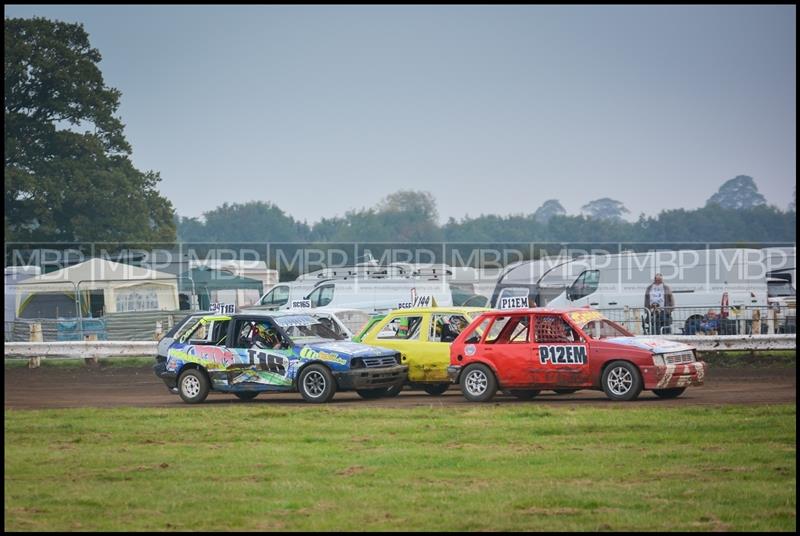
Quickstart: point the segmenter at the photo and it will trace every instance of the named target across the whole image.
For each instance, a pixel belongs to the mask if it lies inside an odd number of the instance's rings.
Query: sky
[[[100,65],[106,84],[123,92],[119,109],[136,168],[161,172],[159,188],[182,216],[197,217],[225,202],[269,201],[308,224],[352,210],[373,207],[385,196],[400,189],[430,191],[437,200],[440,219],[532,213],[547,199],[558,198],[570,215],[592,200],[607,196],[625,203],[631,219],[673,208],[698,209],[728,178],[750,174],[769,203],[786,210],[796,184],[796,6],[778,6],[28,6],[5,5],[5,17],[43,17],[82,24],[102,56]]]

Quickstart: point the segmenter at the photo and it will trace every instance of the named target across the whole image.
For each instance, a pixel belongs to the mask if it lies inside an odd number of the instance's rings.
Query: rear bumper
[[[459,378],[461,371],[463,367],[459,365],[451,365],[447,367],[447,373],[448,377],[452,383],[458,383]]]
[[[166,362],[160,362],[153,365],[153,369],[155,374],[164,381],[168,389],[173,390],[177,389],[177,376],[176,372],[172,371],[168,371],[166,368]]]
[[[707,366],[705,362],[699,361],[694,363],[660,366],[646,367],[643,371],[644,389],[657,389],[678,388],[682,387],[703,385]]]
[[[403,383],[407,378],[407,373],[408,367],[405,365],[398,365],[390,367],[365,368],[333,373],[337,383],[338,388],[343,390],[354,389],[364,389],[388,387]]]

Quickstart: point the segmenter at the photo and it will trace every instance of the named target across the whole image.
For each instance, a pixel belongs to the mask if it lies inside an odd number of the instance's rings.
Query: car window
[[[486,331],[488,327],[492,320],[490,316],[481,321],[479,325],[472,329],[468,334],[465,341],[466,343],[473,344],[480,342],[481,338]]]
[[[203,322],[198,322],[189,332],[188,336],[185,338],[189,341],[206,341],[208,336],[208,324]]]
[[[285,285],[281,285],[272,289],[271,291],[267,293],[261,301],[261,305],[282,305],[288,302],[289,298],[289,287]]]
[[[579,342],[580,337],[565,320],[558,315],[537,315],[535,318],[535,342],[540,343]]]
[[[485,340],[486,344],[503,344],[524,343],[528,342],[528,335],[529,317],[526,315],[510,315],[512,316],[497,317],[490,329]]]
[[[226,341],[227,332],[230,320],[228,319],[215,319],[198,322],[198,324],[191,329],[186,340],[192,344],[219,345],[223,345]]]
[[[335,287],[332,285],[325,285],[314,290],[308,295],[307,299],[311,301],[312,307],[322,307],[330,304],[333,298]]]
[[[377,335],[377,339],[412,340],[419,340],[420,328],[422,321],[422,316],[398,316],[389,321]]]
[[[469,322],[465,316],[460,314],[433,314],[429,330],[429,342],[442,342],[449,343],[454,341],[465,327],[469,326]]]
[[[591,321],[582,326],[582,329],[587,336],[593,339],[602,339],[614,337],[623,337],[630,336],[632,334],[617,324],[606,319],[600,319]]]

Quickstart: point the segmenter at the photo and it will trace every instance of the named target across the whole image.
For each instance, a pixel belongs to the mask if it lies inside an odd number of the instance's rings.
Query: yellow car
[[[442,395],[449,387],[451,382],[447,374],[447,368],[450,364],[449,345],[479,314],[492,309],[476,307],[426,307],[398,309],[391,311],[361,334],[360,343],[396,350],[401,353],[401,364],[408,365],[408,382],[412,387],[421,388],[431,395]],[[385,396],[394,396],[400,393],[402,385],[387,389]]]

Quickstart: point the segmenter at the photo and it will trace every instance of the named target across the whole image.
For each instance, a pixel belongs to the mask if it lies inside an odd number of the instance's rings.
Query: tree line
[[[351,211],[310,224],[295,219],[268,200],[225,204],[205,213],[203,219],[177,216],[171,202],[156,189],[161,179],[158,171],[140,171],[133,166],[122,120],[116,116],[122,93],[106,85],[99,67],[101,53],[92,47],[82,25],[42,19],[6,19],[5,24],[5,185],[4,237],[7,242],[174,242],[404,242],[660,242],[671,241],[756,242],[795,241],[795,201],[786,212],[767,205],[751,177],[742,175],[725,182],[703,208],[666,210],[654,217],[641,216],[631,223],[622,217],[630,211],[621,202],[607,197],[585,204],[580,215],[568,215],[557,199],[546,200],[531,214],[468,217],[440,224],[435,200],[430,193],[400,190],[386,197],[375,207]]]
[[[796,212],[762,204],[746,208],[727,208],[715,203],[693,210],[680,209],[664,210],[656,216],[641,215],[636,221],[580,215],[557,214],[545,219],[537,218],[536,212],[525,215],[485,215],[457,220],[452,218],[440,226],[434,198],[427,192],[400,191],[388,196],[377,207],[347,212],[343,217],[325,218],[311,225],[297,220],[272,203],[257,201],[240,204],[227,204],[205,213],[205,219],[176,217],[178,240],[188,242],[355,242],[362,241],[385,242],[569,242],[659,242],[724,242],[731,243],[754,242],[791,242],[795,240]]]

